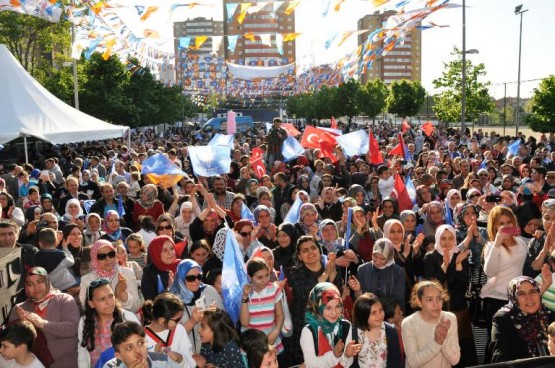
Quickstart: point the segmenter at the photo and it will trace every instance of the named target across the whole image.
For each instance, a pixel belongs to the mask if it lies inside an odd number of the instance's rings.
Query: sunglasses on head
[[[116,252],[117,251],[113,250],[107,253],[98,253],[96,257],[97,259],[98,260],[104,260],[108,258],[115,258],[116,254]]]
[[[251,236],[252,232],[252,231],[250,232],[240,232],[239,234],[244,237],[248,237]]]
[[[110,283],[110,280],[107,278],[100,278],[95,280],[94,280],[89,284],[87,288],[87,292],[88,300],[91,300],[92,298],[91,294],[91,290],[94,290],[96,288]]]
[[[187,275],[185,278],[186,281],[189,282],[193,282],[197,280],[200,281],[202,280],[202,274],[197,274],[199,275]]]
[[[165,225],[167,226],[158,226],[157,230],[159,231],[164,230],[171,230],[174,228],[170,225]]]

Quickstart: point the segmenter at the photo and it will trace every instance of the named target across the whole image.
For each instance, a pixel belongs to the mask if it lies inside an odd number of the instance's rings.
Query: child
[[[555,322],[552,322],[548,327],[548,349],[551,356],[554,356],[555,354]]]
[[[379,180],[378,185],[381,196],[381,198],[385,198],[390,196],[393,190],[394,186],[394,176],[389,172],[389,168],[385,165],[380,165],[377,170],[377,174],[380,179]]]
[[[74,288],[79,286],[74,276],[72,268],[75,262],[73,257],[68,249],[69,239],[62,241],[62,250],[56,249],[57,239],[57,235],[56,231],[50,228],[43,228],[38,235],[38,240],[40,249],[35,256],[35,266],[42,267],[47,271],[53,287],[64,292],[75,291]]]
[[[131,181],[128,189],[127,196],[131,198],[136,199],[141,189],[139,182],[140,178],[140,173],[138,172],[132,172],[131,175]]]
[[[442,311],[443,303],[449,300],[449,296],[440,283],[434,280],[427,280],[416,283],[411,294],[411,307],[421,309],[402,321],[402,337],[407,361],[411,367],[449,367],[457,364],[460,359],[460,349],[458,340],[457,321],[454,313]]]
[[[121,241],[117,241],[114,243],[116,250],[116,254],[118,265],[122,267],[126,267],[132,269],[134,273],[136,280],[140,283],[142,276],[143,268],[139,266],[137,262],[129,260],[129,256],[126,249]]]
[[[44,366],[35,355],[30,352],[36,337],[36,331],[33,325],[27,321],[23,321],[7,326],[4,330],[0,331],[0,367],[7,368],[44,368]]]
[[[145,333],[141,326],[137,322],[128,321],[116,325],[111,336],[111,342],[115,351],[115,357],[103,365],[103,368],[116,368],[139,367],[159,367],[176,368],[180,366],[175,363],[164,354],[152,352],[147,352],[147,347]]]
[[[143,237],[139,233],[134,233],[129,235],[126,240],[128,252],[129,252],[128,256],[128,260],[136,262],[140,267],[141,269],[145,267],[147,262],[146,261],[146,250]]]
[[[193,356],[199,368],[205,368],[209,364],[222,368],[235,368],[242,367],[243,363],[239,346],[239,338],[236,333],[231,319],[226,312],[219,309],[205,311],[201,322],[200,331],[200,337],[202,344],[200,355],[196,354]]]
[[[152,351],[165,353],[172,361],[177,363],[184,367],[194,367],[196,364],[192,356],[192,346],[184,326],[178,322],[183,318],[184,306],[181,300],[177,296],[167,293],[159,294],[153,301],[147,300],[142,309],[145,320],[145,329],[148,351]]]
[[[249,368],[260,367],[260,363],[259,352],[262,351],[268,350],[268,340],[267,335],[263,332],[259,330],[255,329],[248,329],[241,333],[241,345],[242,351],[241,351],[245,367]]]
[[[284,320],[284,316],[281,301],[282,294],[281,290],[276,284],[269,282],[270,270],[263,258],[255,257],[247,263],[247,270],[251,283],[244,286],[240,314],[240,321],[243,328],[255,328],[260,330],[267,334],[269,344],[275,346],[277,353],[280,354],[283,350],[283,345],[280,338],[280,334]]]

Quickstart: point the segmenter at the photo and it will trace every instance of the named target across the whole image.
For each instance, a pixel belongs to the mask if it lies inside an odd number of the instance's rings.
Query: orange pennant
[[[158,6],[149,6],[147,9],[140,18],[141,21],[144,21],[148,19],[154,12],[158,10]]]

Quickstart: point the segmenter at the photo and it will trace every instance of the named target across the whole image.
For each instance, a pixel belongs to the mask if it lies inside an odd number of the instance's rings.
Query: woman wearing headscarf
[[[320,239],[318,235],[318,212],[315,205],[311,203],[305,203],[301,205],[299,212],[299,217],[298,221],[295,225],[296,230],[299,236],[308,235],[312,235],[319,241]]]
[[[399,215],[399,211],[398,202],[396,198],[391,197],[387,197],[382,200],[380,206],[380,210],[381,214],[377,218],[377,223],[380,229],[382,229],[386,221],[390,219],[398,219]]]
[[[468,257],[470,253],[469,249],[461,251],[457,248],[456,233],[455,229],[451,225],[443,224],[436,229],[434,251],[427,253],[424,258],[424,277],[431,280],[434,279],[444,286],[448,292],[450,297],[449,303],[447,307],[449,311],[457,315],[459,344],[461,348],[461,362],[462,366],[471,366],[477,364],[477,358],[471,326],[471,321],[467,306],[466,293],[468,289],[469,275],[469,266]]]
[[[535,203],[531,201],[525,201],[517,207],[515,214],[521,231],[519,237],[528,244],[533,239],[541,224],[541,212]]]
[[[193,221],[195,217],[195,214],[192,203],[190,201],[186,201],[181,204],[179,211],[179,215],[175,219],[175,229],[176,233],[180,233],[185,240],[186,238],[188,244],[192,244],[192,240],[190,234],[190,226]]]
[[[320,282],[310,291],[305,319],[307,325],[303,328],[300,341],[304,357],[304,364],[307,368],[316,367],[332,368],[337,366],[350,367],[354,358],[360,350],[360,345],[352,343],[352,328],[350,323],[343,318],[343,304],[340,292],[335,285],[328,282]]]
[[[49,368],[77,367],[77,331],[80,315],[78,306],[74,298],[68,294],[59,292],[52,287],[45,269],[40,267],[33,267],[26,272],[25,283],[25,292],[28,300],[16,305],[12,310],[9,317],[10,322],[19,319],[31,322],[37,330],[43,331],[48,347],[36,345],[33,351],[46,349],[52,357],[54,361]]]
[[[494,315],[493,322],[491,348],[492,352],[492,363],[504,362],[519,359],[538,357],[549,355],[547,327],[555,318],[553,314],[541,302],[541,295],[552,281],[550,270],[546,267],[542,270],[543,284],[539,285],[534,279],[526,276],[520,276],[513,279],[508,286],[508,303]]]
[[[415,213],[411,210],[405,210],[400,213],[399,218],[405,230],[405,239],[411,234],[414,240],[416,236],[422,232],[422,225],[418,223],[418,219]]]
[[[83,210],[78,199],[72,198],[67,201],[65,207],[65,213],[61,218],[59,222],[59,226],[60,228],[68,224],[77,224],[82,230],[84,227],[84,221],[85,217],[83,213]]]
[[[450,189],[447,193],[445,200],[445,204],[449,209],[451,213],[451,218],[454,218],[453,212],[456,205],[462,201],[462,196],[460,190],[456,189]]]
[[[281,223],[277,230],[277,246],[273,248],[274,262],[274,269],[279,271],[282,265],[287,278],[290,273],[290,271],[294,264],[294,256],[296,252],[297,238],[297,234],[294,225],[287,223]]]
[[[105,233],[102,229],[102,221],[100,215],[96,213],[89,213],[85,218],[85,228],[83,231],[83,241],[84,245],[89,245],[93,244],[96,240],[100,239]]]
[[[161,293],[168,290],[172,283],[180,261],[176,256],[176,251],[173,239],[167,236],[156,236],[150,243],[148,249],[148,255],[149,263],[144,267],[141,282],[141,290],[145,300],[152,300]]]
[[[272,221],[272,215],[270,210],[267,206],[263,205],[258,205],[253,212],[254,218],[257,225],[254,231],[255,231],[257,237],[259,242],[268,247],[272,249],[277,246],[277,229],[276,225]]]
[[[318,200],[319,196],[318,195],[317,190],[316,190],[310,186],[310,180],[308,175],[307,174],[303,174],[298,177],[296,185],[299,189],[306,192],[310,200],[310,202],[314,202]]]
[[[424,236],[435,236],[437,228],[441,225],[445,223],[444,208],[440,202],[436,201],[432,201],[423,207],[422,210],[426,213],[423,222],[423,232]]]
[[[223,304],[220,296],[215,288],[202,282],[202,268],[195,261],[187,259],[181,261],[177,267],[177,272],[169,290],[173,294],[177,295],[181,299],[185,306],[184,314],[181,322],[189,334],[189,338],[192,344],[193,352],[199,354],[201,346],[201,341],[199,333],[200,327],[199,323],[202,319],[203,315],[201,310],[195,306],[195,301],[203,297],[207,308],[214,304],[219,308],[223,308]]]
[[[428,185],[419,185],[416,189],[416,204],[414,208],[413,207],[413,211],[417,212],[418,210],[419,214],[421,214],[420,210],[424,207],[425,204],[430,203],[433,199],[433,195]]]
[[[88,198],[98,200],[102,197],[97,183],[91,180],[91,174],[90,170],[83,170],[80,177],[78,191],[86,194],[90,197]]]
[[[213,194],[208,192],[205,187],[201,185],[197,185],[197,187],[201,192],[207,205],[205,209],[196,217],[194,219],[189,228],[190,235],[193,242],[203,239],[206,239],[211,246],[213,246],[216,234],[220,229],[225,227],[224,220],[231,228],[232,224],[232,221],[227,214],[224,209],[218,206],[214,198]],[[196,200],[193,204],[193,208],[197,208],[195,206]]]
[[[61,242],[62,246],[66,246],[69,251],[72,255],[74,260],[74,264],[72,267],[74,275],[78,280],[81,276],[90,272],[90,252],[92,243],[89,245],[83,245],[83,237],[80,228],[75,224],[67,224],[62,230],[63,237]]]
[[[146,184],[141,190],[139,197],[135,202],[133,210],[133,214],[132,221],[134,229],[137,230],[139,229],[139,216],[145,215],[149,215],[153,217],[153,219],[157,219],[160,215],[164,213],[164,207],[162,203],[157,199],[158,195],[158,188],[153,184]]]
[[[353,249],[365,262],[369,262],[372,258],[373,247],[375,240],[372,235],[366,219],[366,215],[364,209],[356,205],[352,210],[352,214],[351,237],[349,242]],[[375,220],[376,216],[372,219]]]
[[[396,301],[404,309],[405,303],[406,273],[404,269],[396,264],[394,258],[395,250],[392,243],[389,239],[383,238],[376,241],[373,248],[372,260],[358,267],[357,277],[351,276],[348,282],[349,287],[354,291],[357,297],[368,291],[381,298],[390,298]]]
[[[138,284],[132,269],[118,266],[116,258],[116,249],[112,243],[106,240],[100,239],[93,244],[90,251],[91,261],[91,272],[81,277],[80,290],[79,296],[81,304],[84,308],[87,298],[87,291],[88,287],[91,282],[100,278],[106,278],[109,280],[117,300],[121,302],[123,308],[133,313],[137,312],[140,306],[140,298],[138,292]]]
[[[371,209],[369,203],[367,203],[367,195],[366,191],[363,186],[362,186],[358,184],[354,184],[350,186],[348,192],[348,196],[355,199],[356,203],[357,206],[361,207],[367,212]]]
[[[113,243],[120,241],[124,243],[129,235],[134,231],[126,227],[121,227],[120,217],[117,211],[109,210],[111,211],[106,212],[104,224],[104,234],[99,238],[102,239],[107,240]]]

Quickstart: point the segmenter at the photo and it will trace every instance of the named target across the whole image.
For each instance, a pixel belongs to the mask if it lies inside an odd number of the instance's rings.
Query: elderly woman
[[[141,190],[139,197],[135,203],[133,210],[133,214],[132,221],[135,230],[139,230],[139,217],[143,215],[149,215],[153,217],[153,219],[157,219],[160,215],[164,213],[164,207],[162,203],[157,199],[158,195],[158,188],[153,184],[146,184]]]
[[[277,241],[276,236],[277,230],[276,226],[272,221],[272,216],[270,208],[264,205],[258,205],[253,212],[254,218],[258,225],[256,226],[255,231],[258,241],[264,245],[272,249],[277,246]]]
[[[318,240],[320,240],[318,233],[318,212],[315,205],[310,203],[305,203],[300,206],[298,222],[294,225],[299,236],[308,235],[312,235]]]
[[[30,321],[37,330],[42,331],[45,335],[47,346],[35,346],[34,351],[43,349],[50,353],[55,362],[49,368],[77,367],[77,329],[80,316],[78,306],[74,299],[68,294],[62,293],[54,289],[49,281],[47,271],[40,267],[33,267],[26,272],[25,283],[25,292],[27,296],[27,300],[17,305],[13,308],[9,317],[10,322],[17,319]]]
[[[552,282],[552,278],[548,268],[544,267],[542,274],[544,282],[540,287],[534,279],[526,276],[517,277],[510,281],[507,292],[509,299],[507,304],[494,315],[493,322],[491,347],[492,351],[492,363],[502,362],[534,357],[549,356],[547,327],[554,321],[555,317],[541,302],[541,295]]]
[[[82,230],[84,227],[84,221],[85,217],[79,199],[73,198],[66,202],[64,215],[60,218],[59,227],[63,227],[64,225],[71,224],[77,224]]]
[[[143,270],[141,282],[141,290],[145,300],[152,300],[161,293],[169,289],[172,283],[180,261],[176,256],[175,245],[172,238],[165,236],[158,236],[150,242],[148,249],[148,258],[150,261]]]
[[[124,243],[129,235],[133,232],[131,229],[125,227],[121,227],[120,216],[116,211],[111,210],[106,212],[104,224],[104,234],[99,238],[102,239],[107,240],[113,243],[120,241]]]
[[[436,201],[433,201],[423,206],[421,210],[425,215],[423,222],[423,232],[424,236],[435,236],[436,231],[439,226],[445,223],[444,208],[440,202]]]
[[[138,292],[138,284],[132,269],[118,266],[116,259],[116,248],[109,241],[100,239],[92,245],[90,252],[91,260],[91,272],[81,277],[80,292],[79,297],[83,308],[87,300],[87,289],[90,283],[95,280],[101,278],[107,278],[113,289],[116,299],[121,302],[123,308],[133,313],[137,312],[140,306],[140,300]]]
[[[185,310],[181,322],[189,334],[189,338],[192,344],[193,352],[199,354],[201,346],[200,325],[203,315],[202,311],[194,305],[198,299],[203,298],[207,307],[214,305],[219,308],[223,308],[223,304],[220,296],[215,288],[202,282],[202,268],[194,260],[182,260],[177,267],[177,272],[170,288],[170,292],[176,295],[181,299],[185,306]]]
[[[96,240],[100,239],[105,233],[102,229],[102,220],[99,214],[95,213],[89,213],[85,218],[84,223],[85,227],[83,231],[83,241],[85,245],[89,245],[93,244]]]

